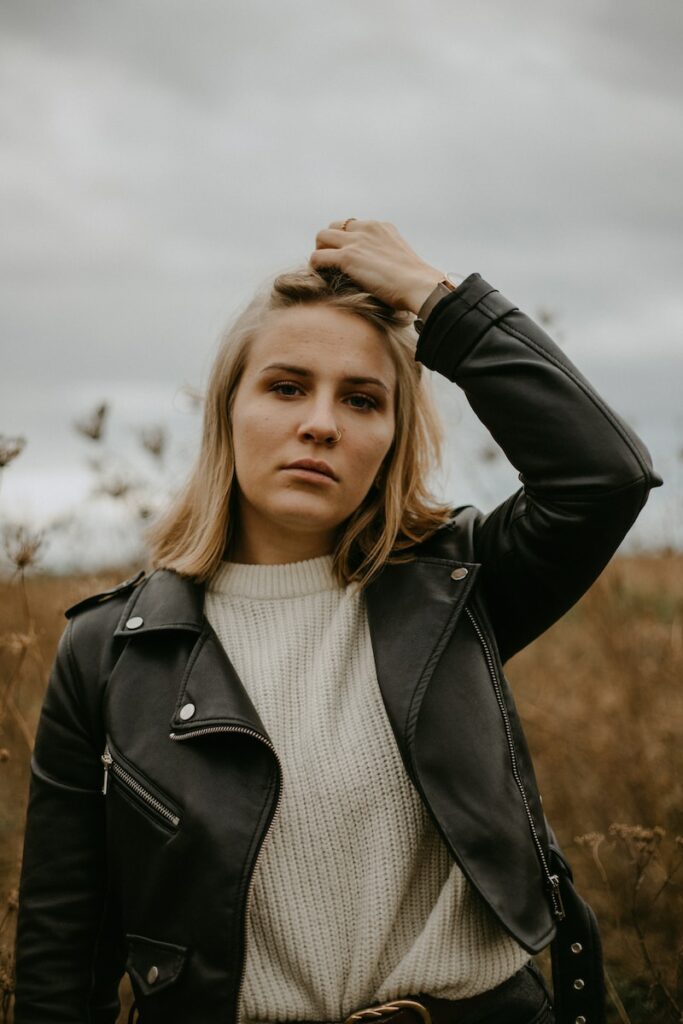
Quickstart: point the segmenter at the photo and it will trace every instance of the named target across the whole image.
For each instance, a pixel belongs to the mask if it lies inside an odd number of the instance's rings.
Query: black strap
[[[606,1024],[604,969],[601,940],[597,920],[591,907],[583,900],[574,887],[571,868],[552,835],[550,850],[553,871],[559,876],[560,892],[565,914],[564,918],[557,922],[556,936],[551,945],[552,976],[554,995],[554,1009],[556,1024]]]

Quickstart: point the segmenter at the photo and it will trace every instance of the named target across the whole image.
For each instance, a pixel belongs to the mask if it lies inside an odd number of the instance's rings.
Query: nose
[[[335,428],[322,430],[316,429],[302,429],[300,432],[300,437],[305,440],[312,440],[317,443],[333,444],[341,439],[341,431]]]
[[[330,409],[322,409],[311,413],[304,422],[300,424],[298,432],[300,439],[308,441],[312,440],[317,443],[323,443],[332,444],[340,439],[340,432]]]

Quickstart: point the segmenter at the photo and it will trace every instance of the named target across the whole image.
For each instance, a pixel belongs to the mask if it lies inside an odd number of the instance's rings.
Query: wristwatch
[[[421,332],[429,315],[440,300],[447,295],[456,290],[459,284],[465,279],[463,275],[447,272],[445,276],[434,288],[418,311],[417,318],[414,322],[414,326],[417,332]]]

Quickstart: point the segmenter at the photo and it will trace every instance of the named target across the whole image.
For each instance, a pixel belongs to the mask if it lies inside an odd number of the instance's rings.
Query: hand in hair
[[[331,266],[338,267],[361,287],[395,309],[409,310],[416,314],[437,283],[444,278],[445,274],[422,260],[402,237],[395,226],[388,222],[352,219],[348,222],[346,229],[342,230],[343,221],[335,221],[316,235],[316,247],[309,259],[309,264],[316,270]]]

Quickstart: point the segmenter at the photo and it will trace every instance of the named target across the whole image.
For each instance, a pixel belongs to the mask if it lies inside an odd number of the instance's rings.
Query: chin
[[[304,496],[298,497],[294,500],[283,502],[279,506],[261,510],[267,517],[287,528],[308,528],[314,530],[333,529],[350,514],[343,509],[335,510],[323,506],[323,502]]]

